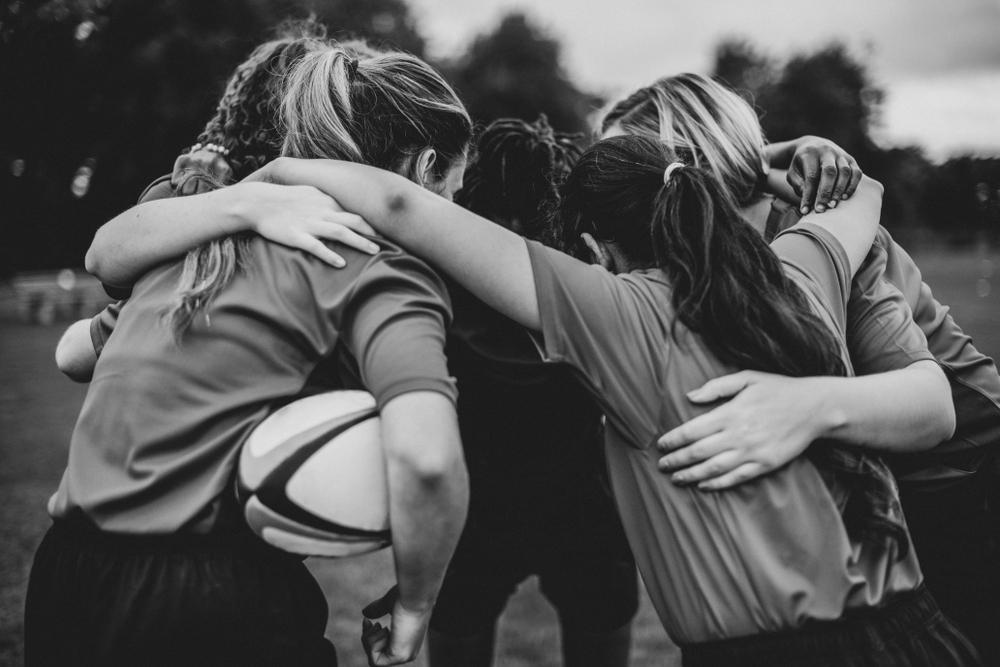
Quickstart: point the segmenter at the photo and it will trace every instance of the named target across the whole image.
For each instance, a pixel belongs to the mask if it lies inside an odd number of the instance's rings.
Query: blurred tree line
[[[779,141],[810,133],[833,139],[857,158],[863,169],[886,186],[882,220],[898,239],[916,244],[928,237],[961,244],[977,240],[1000,241],[1000,158],[955,157],[940,165],[932,163],[918,146],[884,148],[871,139],[885,94],[873,81],[864,64],[841,44],[834,43],[813,52],[796,55],[781,63],[767,56],[743,39],[721,42],[715,53],[714,76],[745,96],[757,108],[768,140]]]
[[[425,57],[425,42],[404,0],[117,0],[0,0],[0,275],[20,270],[79,265],[96,227],[131,204],[148,181],[169,169],[177,153],[192,142],[212,112],[230,71],[283,20],[311,17],[327,26],[331,36],[360,36]],[[753,98],[772,141],[807,133],[828,136],[855,154],[864,168],[887,185],[886,220],[899,233],[925,228],[962,241],[998,227],[1000,161],[960,158],[936,167],[916,147],[882,149],[870,139],[882,97],[862,64],[838,45],[779,63],[761,54],[746,42],[728,41],[716,53],[715,75]],[[602,98],[578,88],[563,69],[559,43],[519,13],[506,15],[493,30],[476,38],[463,55],[438,65],[452,81],[478,121],[509,115],[533,120],[542,111],[560,130],[585,131]]]

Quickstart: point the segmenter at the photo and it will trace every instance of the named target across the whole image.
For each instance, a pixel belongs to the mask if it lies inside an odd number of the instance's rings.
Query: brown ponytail
[[[803,292],[786,275],[779,260],[756,231],[742,219],[734,200],[709,172],[685,165],[665,177],[666,168],[677,157],[657,139],[647,136],[619,136],[599,142],[585,152],[566,182],[562,212],[564,227],[576,235],[587,231],[599,239],[616,242],[628,257],[640,264],[661,269],[672,285],[671,304],[676,315],[671,335],[682,345],[677,329],[678,322],[697,336],[720,361],[735,367],[795,376],[846,375],[841,343],[812,310]],[[825,444],[808,448],[807,454],[820,470],[828,484],[851,491],[842,517],[851,536],[882,542],[888,537],[896,542],[902,555],[909,548],[892,479],[881,460],[852,449]]]

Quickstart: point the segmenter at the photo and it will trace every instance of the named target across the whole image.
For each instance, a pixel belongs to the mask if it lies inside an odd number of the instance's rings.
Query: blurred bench
[[[9,321],[47,325],[72,321],[95,314],[111,301],[96,278],[81,270],[64,269],[60,271],[28,272],[15,275],[12,279],[0,283],[0,322]]]

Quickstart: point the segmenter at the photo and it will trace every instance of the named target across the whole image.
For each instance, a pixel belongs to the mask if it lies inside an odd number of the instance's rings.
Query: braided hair
[[[478,139],[476,152],[464,175],[464,187],[456,196],[456,202],[473,212],[531,239],[555,245],[562,235],[556,228],[560,198],[559,190],[580,155],[580,150],[574,142],[581,136],[554,131],[544,114],[532,123],[512,118],[499,119],[487,126]]]
[[[277,122],[284,80],[293,67],[305,54],[328,45],[322,24],[309,21],[288,24],[281,29],[281,36],[256,47],[231,75],[214,114],[196,140],[202,144],[214,143],[229,149],[228,159],[235,180],[240,180],[278,156],[281,150],[282,134]],[[359,39],[343,45],[365,54],[372,49]]]

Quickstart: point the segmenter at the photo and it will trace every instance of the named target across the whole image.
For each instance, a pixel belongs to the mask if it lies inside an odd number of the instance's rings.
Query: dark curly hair
[[[480,135],[475,153],[464,175],[464,187],[456,196],[456,202],[473,212],[532,239],[556,246],[562,235],[556,228],[558,218],[554,215],[559,206],[559,190],[580,155],[580,150],[575,142],[581,135],[555,132],[542,114],[535,122],[529,123],[519,119],[500,119],[491,123]]]

